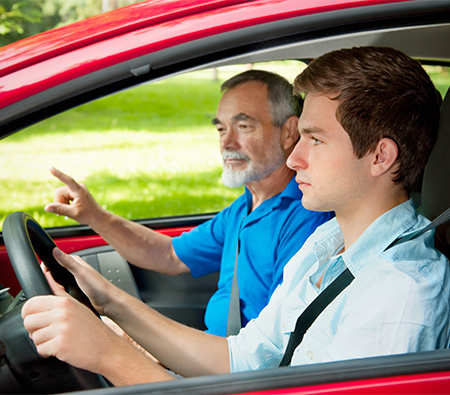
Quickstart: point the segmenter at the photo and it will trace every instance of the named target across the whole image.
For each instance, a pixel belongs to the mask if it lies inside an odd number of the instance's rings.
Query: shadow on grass
[[[158,83],[141,86],[109,96],[64,112],[30,127],[25,134],[19,133],[15,134],[11,140],[20,141],[29,136],[44,135],[56,132],[75,134],[80,131],[86,131],[107,132],[111,130],[142,131],[160,132],[181,131],[198,127],[211,127],[211,120],[215,115],[220,96],[220,82],[204,79],[171,79]]]

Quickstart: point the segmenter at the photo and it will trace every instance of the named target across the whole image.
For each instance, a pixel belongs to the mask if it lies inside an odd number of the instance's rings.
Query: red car
[[[200,70],[219,70],[225,66],[285,61],[308,61],[330,50],[361,45],[391,46],[399,49],[432,68],[448,72],[450,65],[450,0],[150,0],[94,17],[17,42],[0,49],[0,137],[4,138],[30,126],[76,107],[128,89]],[[392,394],[450,394],[450,351],[446,350],[344,361],[253,372],[187,379],[170,382],[118,388],[110,387],[101,377],[73,368],[52,358],[43,360],[36,352],[22,324],[20,310],[23,300],[19,289],[29,289],[40,281],[31,261],[35,260],[33,249],[19,258],[27,263],[14,273],[8,255],[23,254],[30,241],[38,255],[45,254],[40,244],[50,243],[36,225],[25,226],[19,222],[9,230],[19,245],[8,254],[4,245],[5,228],[0,248],[0,393],[42,393],[90,390],[94,393],[223,394]],[[63,251],[81,255],[104,274],[112,268],[120,268],[123,277],[115,279],[126,289],[168,316],[200,328],[206,302],[216,286],[217,277],[195,280],[188,276],[170,278],[131,267],[87,226],[72,225],[45,229]],[[448,150],[450,139],[450,98],[448,93],[442,108],[441,133],[428,167],[422,195],[434,202],[427,214],[432,219],[450,206],[450,170]],[[176,235],[211,218],[212,214],[186,214],[181,216],[135,220],[169,235]],[[445,225],[437,232],[441,249],[448,257],[450,233]],[[440,87],[444,95],[449,86],[442,81]],[[34,168],[32,154],[27,167]]]

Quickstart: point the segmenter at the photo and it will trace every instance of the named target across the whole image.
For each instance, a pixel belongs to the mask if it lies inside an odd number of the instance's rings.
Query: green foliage
[[[448,88],[449,88],[450,78],[450,71],[449,73],[450,67],[434,66],[423,66],[429,75],[437,89],[441,94],[443,98],[444,98]]]
[[[50,175],[47,167],[54,165],[87,185],[100,204],[119,215],[131,219],[166,216],[218,211],[230,204],[244,189],[224,187],[220,179],[222,164],[218,150],[218,136],[210,121],[215,115],[220,95],[219,87],[223,80],[243,70],[244,66],[219,69],[219,81],[213,80],[211,71],[197,72],[125,91],[71,110],[35,125],[0,142],[0,223],[13,211],[26,211],[47,227],[69,225],[76,222],[44,212],[44,206],[53,200],[54,189],[62,184]],[[425,67],[441,93],[445,94],[450,82],[449,68]],[[269,65],[264,64],[256,67],[278,71],[292,80],[302,67],[296,62],[277,62]]]
[[[25,34],[25,30],[24,26],[27,24],[37,23],[41,21],[41,17],[38,3],[30,3],[26,1],[2,0],[0,7],[0,36],[8,35],[11,37],[19,37]]]
[[[3,140],[0,146],[0,168],[5,169],[0,174],[0,222],[12,211],[26,211],[47,227],[69,225],[76,222],[44,212],[44,206],[53,200],[54,189],[62,184],[50,175],[48,167],[53,165],[70,174],[79,181],[86,184],[99,203],[118,215],[131,219],[218,211],[230,204],[242,192],[242,188],[226,188],[220,180],[222,165],[219,153],[217,133],[211,123],[220,97],[219,82],[212,81],[209,74],[199,73],[189,78],[179,77],[126,91],[85,105],[42,122]]]
[[[220,83],[212,81],[205,76],[203,80],[183,78],[179,77],[126,91],[85,105],[54,117],[33,127],[33,133],[44,133],[56,131],[72,132],[93,130],[98,131],[125,130],[144,131],[149,130],[156,132],[183,131],[186,127],[203,126],[209,127],[211,119],[215,116],[216,107],[220,97]]]
[[[20,1],[14,0],[0,0],[0,47],[27,37],[101,13],[112,9],[126,6],[142,0],[109,0],[107,9],[101,9],[105,3],[101,0],[24,0]]]

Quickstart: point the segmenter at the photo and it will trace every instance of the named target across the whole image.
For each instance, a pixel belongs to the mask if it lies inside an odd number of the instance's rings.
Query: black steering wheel
[[[23,301],[0,318],[0,362],[2,357],[4,363],[0,363],[0,389],[13,393],[25,393],[40,392],[53,393],[96,388],[108,386],[101,376],[79,369],[53,358],[44,359],[39,355],[24,326],[20,314]],[[69,294],[95,311],[87,297],[77,285],[74,276],[54,259],[52,252],[56,245],[44,229],[28,214],[21,212],[16,212],[9,215],[5,220],[3,226],[3,237],[7,252],[26,299],[39,295],[51,295],[52,291],[45,278],[36,255],[42,260],[49,269],[55,280],[63,286]]]

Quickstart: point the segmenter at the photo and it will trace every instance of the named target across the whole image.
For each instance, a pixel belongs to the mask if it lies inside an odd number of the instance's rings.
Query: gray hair
[[[302,97],[293,95],[293,86],[287,79],[277,74],[268,71],[260,70],[249,70],[236,75],[224,82],[221,86],[222,93],[235,87],[243,83],[251,81],[258,81],[267,85],[269,105],[271,110],[274,126],[281,128],[292,115],[299,116],[302,110],[303,102]]]

